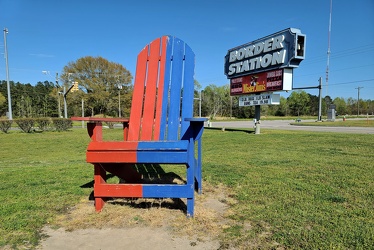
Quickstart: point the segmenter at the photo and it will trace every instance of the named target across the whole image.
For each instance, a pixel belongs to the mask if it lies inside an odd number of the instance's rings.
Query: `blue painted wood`
[[[178,141],[155,141],[139,142],[137,152],[137,161],[140,163],[149,163],[170,164],[182,164],[187,162],[187,156],[188,158],[187,152],[189,149],[189,140],[180,140]]]
[[[138,151],[144,151],[148,150],[152,151],[157,150],[161,151],[164,150],[175,150],[182,151],[180,150],[186,151],[188,148],[188,141],[184,140],[179,140],[177,141],[142,141],[138,143]]]
[[[184,53],[184,42],[177,38],[174,38],[173,49],[172,69],[171,76],[170,97],[170,108],[168,120],[168,133],[167,140],[177,140],[179,136],[178,136],[180,121],[180,110],[182,82],[183,67]]]
[[[140,163],[148,163],[169,164],[185,164],[187,160],[187,156],[186,152],[176,152],[168,153],[161,151],[139,151],[137,154],[137,162]]]
[[[173,37],[169,36],[168,36],[167,40],[166,51],[165,74],[164,72],[164,92],[162,97],[163,102],[162,111],[161,122],[160,140],[166,140],[168,134],[167,130],[168,128],[167,124],[169,108],[170,103],[169,102],[169,91],[171,83],[171,79],[170,76],[171,72],[172,56],[173,41],[174,41]]]
[[[194,89],[194,81],[193,77],[194,77],[195,56],[193,52],[190,47],[186,43],[185,50],[184,71],[183,87],[182,108],[181,133],[181,139],[189,126],[189,122],[184,118],[192,118],[193,116]]]
[[[143,197],[154,198],[182,198],[180,197],[187,198],[192,198],[194,195],[194,190],[192,186],[190,185],[186,185],[164,184],[160,184],[156,185],[152,184],[146,184],[144,185],[143,186]]]
[[[187,176],[186,174],[187,183],[188,185],[192,185],[192,189],[194,190],[195,182],[195,168],[194,163],[195,165],[194,147],[195,147],[193,138],[191,136],[189,140],[190,141],[189,145],[189,149],[187,153],[188,154],[187,169]],[[187,198],[187,216],[193,216],[194,212],[194,205],[195,199],[193,195],[191,198]]]

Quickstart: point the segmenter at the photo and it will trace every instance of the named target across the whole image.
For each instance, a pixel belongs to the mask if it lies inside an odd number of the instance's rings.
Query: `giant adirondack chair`
[[[203,131],[205,118],[193,118],[194,82],[194,54],[190,47],[180,39],[170,36],[164,36],[153,41],[142,49],[138,55],[130,117],[129,119],[86,118],[72,117],[73,120],[88,120],[87,127],[91,140],[87,149],[86,160],[94,165],[94,194],[96,211],[101,211],[108,197],[119,198],[132,197],[155,198],[185,198],[187,202],[187,216],[194,216],[194,198],[195,188],[201,193],[202,183],[201,171],[202,163],[202,147],[201,138]],[[185,184],[145,184],[140,181],[141,176],[134,168],[135,164],[180,164],[186,167],[186,179]],[[124,130],[124,141],[102,141],[102,123],[106,121],[122,122]],[[123,179],[126,183],[109,184],[105,181],[107,171]]]

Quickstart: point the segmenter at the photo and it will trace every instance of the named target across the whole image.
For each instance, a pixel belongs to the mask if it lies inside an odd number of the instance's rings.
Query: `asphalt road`
[[[260,131],[267,129],[292,130],[306,131],[319,132],[334,132],[347,133],[370,134],[374,134],[374,127],[336,127],[314,126],[308,126],[290,125],[290,123],[294,123],[296,120],[262,120],[260,124]],[[254,121],[215,121],[210,124],[210,126],[207,122],[206,127],[223,128],[250,128],[254,129]],[[312,122],[316,120],[305,120],[301,122]],[[374,120],[370,119],[372,123]]]

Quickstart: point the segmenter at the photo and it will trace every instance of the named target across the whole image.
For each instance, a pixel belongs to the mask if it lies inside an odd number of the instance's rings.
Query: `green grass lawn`
[[[245,246],[245,242],[256,240],[266,248],[274,241],[284,248],[299,249],[370,249],[374,244],[374,135],[362,134],[323,133],[296,131],[261,130],[262,135],[255,135],[251,132],[235,131],[223,131],[206,129],[203,138],[203,181],[213,186],[222,183],[231,190],[237,202],[231,208],[234,212],[229,216],[237,222],[232,226],[223,230],[220,236],[221,241],[231,243],[237,246]],[[35,246],[40,239],[41,228],[69,209],[91,193],[92,189],[80,187],[92,180],[93,171],[90,164],[85,163],[85,151],[89,139],[84,129],[75,129],[65,132],[48,132],[27,134],[19,131],[12,131],[8,134],[0,134],[1,149],[0,154],[0,246]],[[106,130],[106,138],[121,137],[121,129]]]

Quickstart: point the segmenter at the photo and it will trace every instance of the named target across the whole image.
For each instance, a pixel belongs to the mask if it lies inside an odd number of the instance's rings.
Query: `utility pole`
[[[201,113],[202,103],[202,91],[200,91],[199,94],[199,117],[201,117]]]
[[[120,93],[121,88],[122,90],[122,85],[118,85],[118,117],[121,117],[121,106]]]
[[[328,44],[327,59],[326,76],[326,97],[328,94],[328,89],[329,71],[330,56],[331,52],[330,47],[331,33],[331,29],[332,5],[332,0],[330,0],[330,12],[329,21],[328,38]]]
[[[56,71],[56,77],[55,79],[57,92],[58,102],[58,118],[61,118],[61,111],[60,98],[59,83],[58,78],[58,74]]]
[[[9,74],[8,60],[7,45],[7,41],[6,36],[8,32],[8,29],[6,28],[4,28],[4,45],[5,53],[6,71],[7,88],[8,102],[8,119],[11,120],[12,120],[12,110],[11,95],[10,91]]]
[[[358,90],[358,94],[357,107],[357,118],[359,115],[359,107],[360,93],[360,89],[364,88],[362,87],[356,87],[358,88],[354,88]]]
[[[322,121],[322,113],[321,115],[322,111],[321,113],[322,105],[322,77],[320,77],[319,80],[319,102],[318,117],[318,121]]]
[[[85,113],[84,115],[84,101],[83,96],[81,102],[82,113],[82,117],[84,117]],[[82,119],[82,128],[84,128],[84,122]]]

